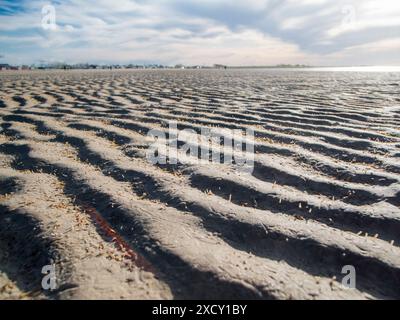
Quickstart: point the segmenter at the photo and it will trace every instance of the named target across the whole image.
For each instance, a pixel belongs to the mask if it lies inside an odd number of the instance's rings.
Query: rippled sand
[[[400,73],[361,73],[241,70],[151,70],[147,71],[88,71],[0,73],[0,298],[149,299],[195,298],[294,299],[332,299],[400,298]],[[168,130],[168,121],[176,121],[179,129],[255,129],[255,168],[251,173],[232,170],[231,166],[212,163],[195,165],[151,164],[146,159],[150,129]],[[41,268],[49,263],[56,265],[58,289],[43,292]],[[353,264],[357,277],[357,289],[349,290],[342,286],[342,267]]]

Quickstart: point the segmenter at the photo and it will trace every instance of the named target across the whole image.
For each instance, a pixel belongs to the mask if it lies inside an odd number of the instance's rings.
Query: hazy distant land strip
[[[312,66],[297,64],[294,65],[290,64],[282,64],[270,66],[232,66],[220,64],[206,65],[187,65],[181,64],[171,65],[155,64],[157,63],[149,64],[106,64],[84,63],[71,64],[67,63],[58,62],[56,63],[43,63],[15,65],[7,63],[0,63],[0,71],[9,70],[67,70],[76,69],[80,70],[95,69],[163,69],[233,69],[259,69],[282,68],[313,68]]]

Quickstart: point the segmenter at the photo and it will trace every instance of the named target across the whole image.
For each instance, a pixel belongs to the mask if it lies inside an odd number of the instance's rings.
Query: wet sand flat
[[[255,70],[137,70],[95,71],[54,71],[0,72],[0,299],[383,299],[400,298],[400,73],[376,73]],[[170,122],[176,123],[178,130],[254,130],[254,169],[244,173],[226,164],[197,162],[153,164],[145,156],[152,138],[146,133],[154,129],[167,133]],[[57,289],[46,291],[41,287],[44,265],[55,265]],[[356,273],[356,289],[348,289],[342,285],[343,266],[354,266]]]

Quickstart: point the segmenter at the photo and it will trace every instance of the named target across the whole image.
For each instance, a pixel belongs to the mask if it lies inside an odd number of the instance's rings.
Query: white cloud
[[[400,33],[400,2],[397,0],[383,0],[379,1],[365,1],[352,5],[347,5],[343,7],[353,8],[353,13],[349,10],[343,14],[348,16],[346,20],[346,16],[342,17],[342,23],[334,26],[327,30],[326,35],[329,37],[336,37],[343,34],[374,28],[398,27]]]
[[[58,27],[56,31],[41,29],[41,8],[49,1],[35,1],[23,2],[23,10],[16,10],[0,17],[0,47],[5,48],[2,53],[8,60],[32,62],[41,59],[82,62],[86,61],[103,62],[111,61],[120,62],[150,61],[171,64],[177,63],[198,64],[223,63],[235,65],[246,64],[254,65],[284,63],[335,64],[358,64],[360,55],[373,64],[384,64],[388,61],[400,63],[400,59],[396,53],[398,41],[394,34],[400,30],[400,3],[396,0],[367,0],[363,1],[347,0],[328,1],[324,0],[249,0],[245,1],[217,0],[112,0],[86,1],[68,0],[55,3]],[[5,9],[8,1],[0,1]]]

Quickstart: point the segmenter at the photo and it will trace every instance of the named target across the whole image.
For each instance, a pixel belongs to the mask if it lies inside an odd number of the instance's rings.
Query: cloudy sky
[[[400,65],[400,0],[157,0],[90,0],[16,1],[0,0],[0,61],[17,64],[28,63],[37,63],[41,61],[116,63],[208,64],[219,63],[233,65],[273,65],[282,63],[338,66],[361,65]]]

